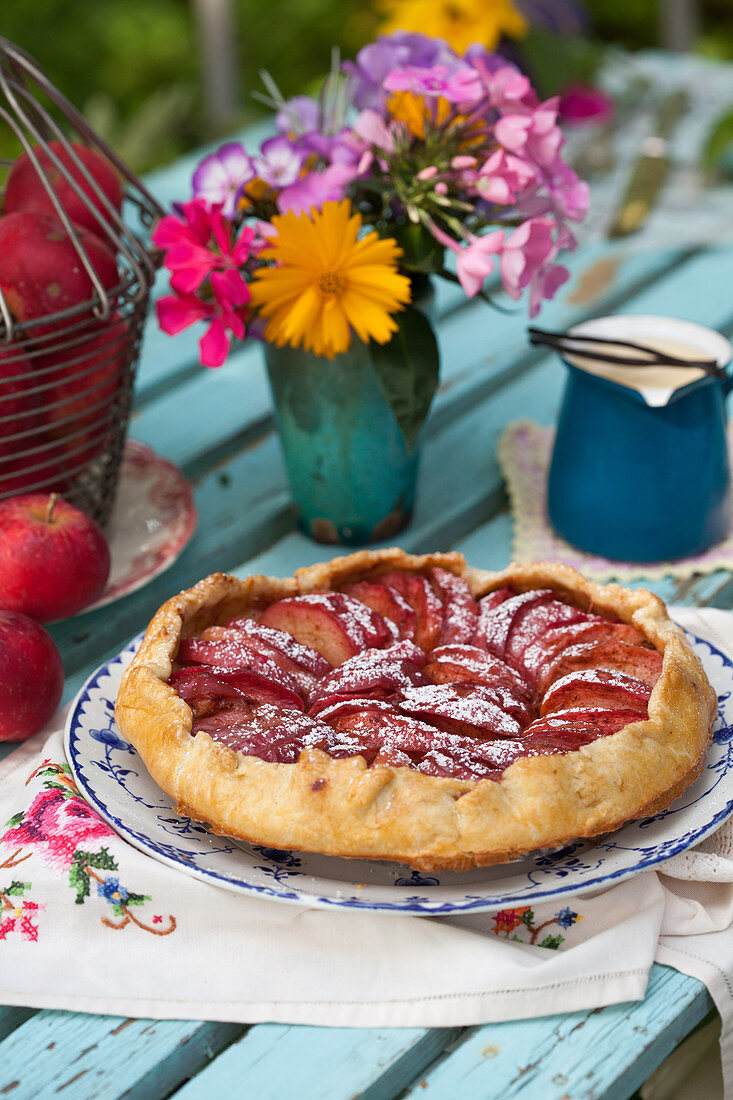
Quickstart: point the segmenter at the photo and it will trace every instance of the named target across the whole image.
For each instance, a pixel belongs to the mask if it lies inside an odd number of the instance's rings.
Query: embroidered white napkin
[[[76,793],[65,763],[60,728],[23,745],[0,764],[0,1003],[147,1017],[289,1022],[339,1026],[452,1026],[552,1014],[642,998],[654,957],[702,980],[709,988],[723,1019],[721,1045],[729,1098],[733,1098],[733,999],[727,984],[733,973],[733,913],[733,826],[727,825],[695,851],[666,862],[664,876],[650,871],[593,897],[450,919],[318,910],[234,895],[194,880],[147,857],[117,837]],[[733,653],[733,615],[679,609],[678,620]]]

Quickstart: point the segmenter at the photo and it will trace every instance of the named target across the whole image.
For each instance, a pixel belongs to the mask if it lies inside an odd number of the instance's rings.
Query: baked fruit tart
[[[647,591],[591,583],[571,568],[556,564],[512,565],[501,573],[474,569],[456,553],[415,556],[393,549],[360,552],[300,570],[290,579],[215,574],[169,600],[155,615],[120,687],[115,714],[122,733],[136,746],[155,782],[175,800],[180,812],[209,824],[215,832],[271,847],[403,862],[422,870],[463,869],[509,861],[531,851],[609,832],[629,821],[665,809],[702,770],[717,702],[700,663],[659,599]]]

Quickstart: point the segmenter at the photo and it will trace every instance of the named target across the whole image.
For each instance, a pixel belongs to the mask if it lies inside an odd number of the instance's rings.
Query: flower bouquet
[[[405,522],[413,500],[416,440],[439,381],[438,350],[429,317],[429,279],[433,274],[459,283],[468,297],[485,296],[484,283],[496,272],[507,295],[517,301],[526,290],[532,317],[569,277],[557,256],[576,245],[569,224],[584,219],[589,191],[563,159],[557,100],[539,101],[527,77],[500,56],[473,45],[460,56],[440,39],[397,31],[364,47],[353,62],[335,63],[318,96],[284,100],[271,78],[265,77],[276,130],[255,153],[232,141],[201,161],[193,175],[193,197],[159,222],[152,239],[163,252],[172,292],[158,300],[158,320],[164,331],[173,335],[198,320],[207,323],[199,351],[204,366],[219,367],[229,355],[231,337],[263,339],[289,471],[304,528],[317,538],[350,542],[386,537]],[[333,518],[339,479],[343,484],[343,508],[369,515]],[[387,468],[387,493],[376,492],[374,458]],[[303,510],[303,498],[319,489],[324,499]],[[330,437],[356,426],[350,444]],[[321,406],[324,400],[335,407],[329,417]]]

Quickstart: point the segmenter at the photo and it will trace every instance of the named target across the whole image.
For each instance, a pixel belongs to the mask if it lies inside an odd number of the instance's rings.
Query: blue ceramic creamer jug
[[[548,512],[554,528],[569,542],[584,550],[617,560],[645,562],[663,561],[699,553],[728,535],[730,517],[730,476],[726,438],[726,396],[731,386],[730,379],[694,368],[654,367],[619,367],[564,353],[568,374],[556,435],[548,483]],[[686,359],[711,359],[724,369],[731,359],[731,344],[718,333],[695,323],[660,317],[627,315],[595,319],[577,326],[567,334],[599,337],[647,345]]]

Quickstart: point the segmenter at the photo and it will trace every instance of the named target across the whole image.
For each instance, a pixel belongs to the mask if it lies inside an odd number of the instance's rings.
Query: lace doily
[[[573,566],[592,579],[603,581],[611,579],[626,581],[641,577],[656,578],[671,576],[686,578],[698,573],[711,573],[720,568],[733,569],[733,526],[724,540],[701,554],[662,563],[634,563],[614,561],[574,548],[554,531],[547,516],[546,487],[554,437],[554,428],[538,425],[528,419],[509,423],[500,438],[498,455],[507,483],[514,523],[512,557],[516,561],[559,561]],[[728,430],[728,450],[733,465],[733,434]]]

